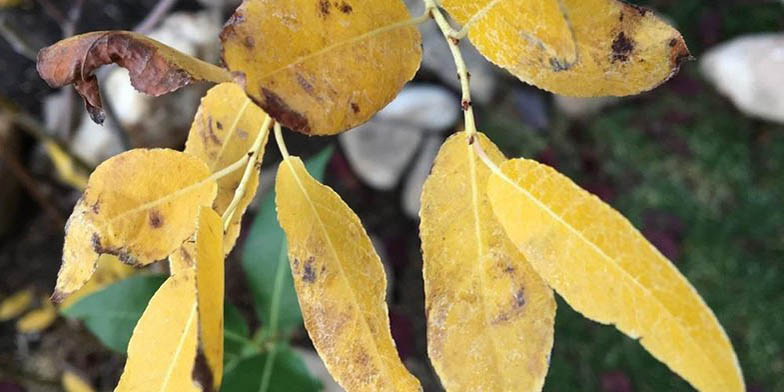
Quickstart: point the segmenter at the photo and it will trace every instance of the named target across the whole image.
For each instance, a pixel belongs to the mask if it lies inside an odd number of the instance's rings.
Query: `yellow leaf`
[[[0,303],[0,321],[6,321],[18,316],[28,309],[32,303],[33,299],[33,290],[28,288],[19,291],[2,300]]]
[[[622,215],[551,168],[530,160],[517,159],[508,161],[501,166],[502,174],[496,172],[488,183],[488,194],[495,214],[509,236],[543,279],[575,309],[590,319],[607,324],[613,324],[621,331],[640,342],[650,353],[701,391],[745,391],[740,368],[730,342],[715,316],[684,276],[633,227]]]
[[[91,385],[86,381],[71,371],[65,371],[62,375],[61,379],[61,383],[62,387],[65,392],[93,392],[95,391]]]
[[[58,144],[52,141],[44,141],[44,147],[50,158],[61,180],[77,189],[83,190],[86,186],[88,181],[88,175],[81,170],[74,161],[72,157],[65,152]]]
[[[521,80],[552,92],[574,96],[629,95],[654,88],[674,75],[682,62],[691,57],[679,32],[648,10],[616,0],[543,0],[521,1],[499,0],[441,0],[441,4],[459,23],[468,24],[470,40],[483,55],[496,64],[507,69]]]
[[[224,61],[229,69],[243,75],[246,90],[261,107],[281,124],[303,133],[317,135],[335,134],[363,123],[395,97],[404,84],[415,75],[421,60],[421,39],[415,26],[410,23],[407,9],[401,0],[379,0],[371,1],[349,0],[245,0],[225,26],[221,35]]]
[[[264,132],[262,146],[258,159],[260,163],[269,132],[262,128],[267,116],[261,109],[250,101],[241,87],[233,83],[224,83],[210,89],[202,101],[191,128],[186,145],[185,152],[196,156],[206,163],[212,173],[221,170],[242,158],[249,152],[260,131]],[[257,173],[253,173],[250,177],[244,192],[227,228],[223,245],[226,255],[232,249],[239,235],[242,215],[256,194],[259,180]],[[243,176],[243,171],[238,170],[218,180],[218,194],[212,206],[218,214],[223,214],[231,202]]]
[[[158,96],[172,92],[195,81],[231,82],[231,75],[223,68],[204,62],[138,33],[123,31],[97,31],[70,37],[40,50],[37,59],[37,69],[41,77],[52,87],[57,88],[72,84],[84,100],[86,109],[95,122],[102,123],[104,119],[101,97],[97,79],[94,74],[95,70],[103,65],[115,63],[129,71],[131,83],[138,91],[154,96]]]
[[[151,299],[134,330],[128,346],[128,356],[123,373],[115,392],[134,391],[201,391],[192,378],[197,351],[198,317],[194,270],[190,269],[169,277]]]
[[[279,166],[276,182],[276,202],[279,221],[287,237],[292,273],[306,328],[319,354],[335,380],[347,391],[421,391],[419,383],[405,368],[399,358],[389,328],[388,308],[385,301],[386,279],[383,266],[358,218],[334,191],[309,176],[300,158],[288,157]]]
[[[49,327],[57,319],[57,313],[56,309],[48,297],[43,296],[41,300],[41,307],[30,311],[17,321],[16,326],[17,330],[21,333],[37,333],[42,331]]]
[[[209,207],[201,207],[195,245],[196,276],[199,322],[199,335],[202,349],[211,372],[214,390],[218,390],[221,384],[223,369],[223,326],[224,272],[223,233],[221,217]]]
[[[163,259],[173,252],[194,232],[198,207],[211,205],[215,197],[217,186],[206,165],[197,158],[185,153],[163,149],[144,150],[140,149],[120,154],[102,163],[91,176],[86,190],[76,206],[67,224],[63,260],[53,298],[57,302],[84,285],[93,273],[100,254],[113,254],[126,264],[144,265]]]
[[[423,189],[422,198],[420,233],[422,241],[428,334],[428,355],[446,390],[453,391],[541,391],[548,368],[553,339],[556,306],[552,291],[541,279],[507,237],[495,218],[485,191],[491,172],[479,159],[467,141],[465,132],[450,137],[443,145]],[[480,133],[477,139],[493,162],[502,163],[505,158],[495,145]]]
[[[105,287],[117,281],[127,277],[139,270],[131,266],[124,264],[114,255],[104,254],[99,257],[95,271],[85,285],[58,304],[61,309],[65,309],[79,301],[80,299]]]

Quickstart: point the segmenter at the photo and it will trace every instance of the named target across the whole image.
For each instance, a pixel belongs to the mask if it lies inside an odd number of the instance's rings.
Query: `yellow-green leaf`
[[[421,39],[415,26],[408,22],[409,14],[402,0],[245,0],[225,26],[221,35],[224,61],[230,70],[244,75],[245,89],[262,108],[280,123],[290,128],[307,134],[322,135],[335,134],[363,123],[395,97],[404,84],[415,75],[421,60]]]
[[[209,207],[201,207],[195,245],[196,275],[196,286],[198,303],[199,325],[199,336],[201,344],[201,349],[206,359],[208,367],[211,371],[214,390],[218,390],[221,383],[223,371],[223,341],[224,311],[223,307],[224,293],[224,256],[222,243],[223,239],[222,221],[219,215]]]
[[[28,288],[14,293],[0,301],[0,322],[9,320],[20,315],[30,307],[34,298],[34,293],[32,289]]]
[[[553,339],[556,306],[552,291],[541,279],[507,237],[495,218],[485,191],[491,173],[467,142],[465,132],[450,137],[443,145],[423,189],[420,230],[423,257],[429,357],[446,390],[453,391],[541,391],[548,368]],[[480,133],[477,140],[494,163],[504,162],[505,158],[495,145]]]
[[[268,135],[267,129],[262,129],[267,115],[248,98],[240,86],[233,83],[224,83],[210,89],[202,101],[191,128],[184,151],[198,157],[207,164],[211,172],[219,171],[244,157],[250,150],[260,132],[264,132],[262,146],[257,160],[261,162]],[[258,187],[258,173],[253,173],[250,178],[226,230],[224,245],[224,252],[228,254],[233,247],[239,234],[242,216],[255,195]],[[218,180],[218,194],[212,206],[218,214],[223,214],[231,202],[243,176],[243,170],[238,170]]]
[[[279,167],[276,182],[276,202],[279,220],[287,238],[292,273],[306,328],[319,354],[335,380],[347,391],[421,391],[419,383],[405,368],[399,358],[390,331],[387,305],[385,301],[386,279],[383,266],[358,218],[334,191],[318,182],[310,176],[299,158],[289,156]]]
[[[57,312],[55,307],[48,297],[41,297],[41,307],[32,310],[19,319],[17,320],[16,327],[20,333],[39,333],[53,324],[57,317]]]
[[[88,281],[94,270],[100,254],[113,254],[126,264],[145,265],[165,258],[176,249],[194,232],[199,206],[210,206],[215,198],[217,186],[206,165],[194,156],[173,150],[159,149],[145,150],[139,149],[120,154],[102,163],[90,177],[87,189],[76,206],[67,224],[63,260],[53,297],[58,302],[70,293],[80,288]]]
[[[189,269],[168,278],[152,298],[135,328],[128,346],[128,359],[115,392],[158,391],[201,391],[192,378],[197,351],[198,317],[194,269]]]
[[[441,0],[441,4],[459,23],[468,24],[469,37],[478,50],[491,61],[508,70],[523,81],[556,93],[575,96],[628,95],[654,88],[674,75],[682,62],[691,56],[680,33],[650,11],[618,0],[540,0],[524,1],[502,0]]]
[[[701,391],[744,391],[744,383],[738,362],[730,342],[715,316],[684,276],[619,213],[551,168],[530,160],[517,159],[508,161],[501,166],[502,173],[495,173],[488,183],[488,194],[495,214],[509,236],[543,279],[575,309],[590,319],[615,326],[630,337],[635,338],[653,355]]]

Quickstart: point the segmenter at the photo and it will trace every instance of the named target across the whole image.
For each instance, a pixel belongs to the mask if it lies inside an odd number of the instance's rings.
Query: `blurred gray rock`
[[[376,115],[379,119],[389,122],[395,122],[412,126],[428,131],[438,132],[450,129],[456,124],[460,116],[460,99],[445,88],[437,85],[417,84],[405,87],[394,100]]]
[[[784,124],[784,33],[769,33],[742,36],[717,46],[705,53],[700,63],[700,68],[705,77],[712,82],[721,93],[729,97],[740,110],[749,115]]]
[[[361,180],[374,188],[381,190],[390,190],[396,186],[405,168],[416,151],[419,144],[423,137],[422,131],[418,128],[385,121],[374,118],[369,122],[355,129],[342,133],[339,137],[339,141],[345,152],[348,161],[353,170]]]
[[[558,112],[573,120],[584,119],[592,116],[598,113],[604,108],[619,102],[621,98],[615,97],[571,97],[554,94],[554,102]]]
[[[418,219],[421,205],[421,195],[424,183],[428,176],[440,147],[444,139],[437,136],[429,136],[425,141],[418,157],[405,183],[402,194],[402,206],[405,213],[411,218]]]

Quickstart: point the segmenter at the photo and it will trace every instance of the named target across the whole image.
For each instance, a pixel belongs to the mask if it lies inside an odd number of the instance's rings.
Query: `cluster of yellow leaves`
[[[28,288],[14,293],[0,301],[0,322],[6,321],[19,317],[16,321],[16,328],[19,333],[38,333],[49,327],[57,319],[57,313],[55,307],[47,296],[43,296],[37,304],[35,299],[36,295],[34,289]]]
[[[67,224],[63,261],[53,297],[60,302],[71,294],[78,297],[111,279],[130,273],[120,262],[134,266],[143,266],[169,257],[172,275],[153,297],[134,331],[128,349],[128,360],[117,391],[146,389],[157,385],[162,390],[219,390],[223,370],[223,328],[224,256],[232,249],[238,235],[240,220],[256,191],[261,157],[271,121],[265,113],[248,99],[241,87],[227,82],[211,89],[204,98],[189,135],[185,152],[161,149],[137,149],[110,158],[94,171]]]
[[[63,262],[54,297],[59,300],[83,286],[93,273],[100,255],[109,254],[139,267],[169,256],[172,275],[151,300],[129,344],[129,357],[118,390],[151,389],[199,390],[201,386],[220,387],[222,355],[223,256],[233,248],[239,233],[240,221],[258,186],[257,170],[272,120],[310,135],[332,135],[363,123],[389,102],[417,70],[421,59],[421,40],[414,24],[426,20],[427,14],[411,20],[401,0],[244,0],[221,33],[225,69],[192,60],[145,37],[126,32],[98,32],[70,38],[41,51],[38,69],[52,86],[74,83],[95,119],[100,121],[100,100],[93,70],[112,61],[130,69],[134,86],[153,95],[169,92],[195,80],[223,82],[205,96],[189,135],[185,151],[135,150],[107,160],[91,175],[85,192],[68,221]],[[430,359],[448,390],[541,390],[553,344],[554,290],[587,318],[616,325],[694,386],[705,391],[743,390],[743,380],[732,347],[714,315],[683,276],[619,214],[550,168],[528,160],[507,160],[487,138],[470,129],[445,141],[422,195],[421,226]],[[524,81],[566,96],[627,95],[653,88],[673,75],[689,53],[679,33],[648,10],[613,0],[440,0],[427,0],[429,14],[440,4],[463,28],[480,52]],[[287,237],[292,272],[307,331],[331,374],[347,391],[422,389],[398,358],[389,328],[384,268],[358,218],[334,191],[312,179],[299,158],[289,157],[282,147],[284,157],[276,179],[277,213]],[[456,41],[462,34],[444,31]]]

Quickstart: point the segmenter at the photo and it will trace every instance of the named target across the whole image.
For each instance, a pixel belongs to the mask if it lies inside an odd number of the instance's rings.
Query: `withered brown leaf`
[[[129,70],[132,85],[141,92],[154,96],[160,96],[174,91],[196,81],[231,82],[231,74],[224,69],[197,59],[140,34],[126,31],[98,31],[67,38],[41,50],[37,59],[37,69],[40,75],[51,87],[56,88],[72,84],[84,100],[85,106],[94,122],[101,123],[105,120],[97,78],[93,75],[95,70],[104,65],[113,63]]]

